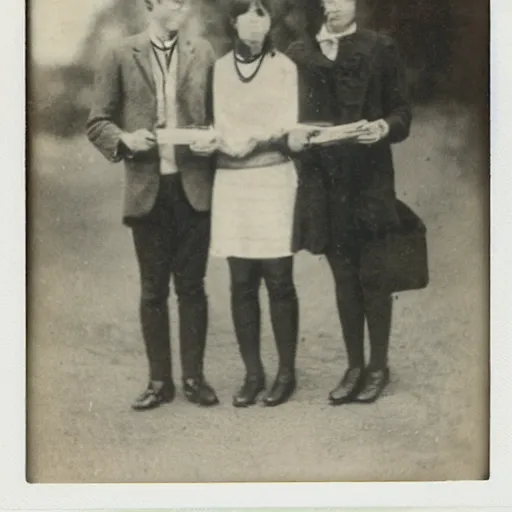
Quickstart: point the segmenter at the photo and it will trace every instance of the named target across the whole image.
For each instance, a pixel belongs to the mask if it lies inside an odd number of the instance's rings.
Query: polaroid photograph
[[[321,0],[146,0],[94,1],[32,0],[28,7],[29,187],[27,399],[28,481],[35,483],[153,483],[480,480],[488,477],[489,374],[488,247],[488,2]],[[361,122],[354,142],[335,141],[327,147],[315,144],[315,122],[343,125]],[[226,141],[211,140],[175,129],[208,125],[225,136]],[[272,133],[304,122],[274,141]]]
[[[492,380],[507,360],[497,341],[491,352],[491,242],[490,117],[490,2],[483,0],[30,0],[26,7],[26,344],[22,356],[26,398],[19,398],[26,420],[24,475],[27,495],[57,497],[57,489],[75,489],[59,499],[65,509],[81,496],[95,505],[132,507],[138,491],[145,493],[150,507],[172,490],[175,505],[205,506],[235,487],[253,497],[247,505],[260,506],[290,496],[294,505],[332,506],[338,494],[320,493],[331,485],[348,486],[344,499],[357,506],[375,506],[376,494],[358,494],[357,485],[385,485],[399,505],[413,504],[398,490],[403,484],[424,493],[424,507],[441,500],[428,486],[474,486],[463,497],[475,505],[492,484],[493,441],[491,437]],[[100,485],[113,493],[102,502],[86,491]],[[273,495],[258,491],[273,483]],[[233,494],[224,505],[238,506]]]

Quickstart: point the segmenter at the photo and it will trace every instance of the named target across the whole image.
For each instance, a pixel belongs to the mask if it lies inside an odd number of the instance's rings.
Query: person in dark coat
[[[388,353],[392,314],[392,292],[377,279],[365,279],[361,269],[361,259],[367,243],[383,236],[399,223],[395,190],[391,144],[399,143],[408,137],[411,123],[411,109],[406,93],[404,65],[394,41],[385,35],[361,29],[356,25],[356,0],[307,0],[307,27],[288,48],[287,53],[298,65],[301,77],[301,117],[303,122],[337,125],[366,121],[360,135],[351,143],[340,143],[311,149],[307,163],[313,174],[323,174],[329,221],[329,241],[326,255],[334,277],[338,310],[348,357],[348,368],[338,385],[329,394],[330,402],[335,405],[356,401],[369,403],[375,401],[389,382]],[[371,351],[369,365],[365,365],[364,344],[364,328],[365,318],[368,325]]]

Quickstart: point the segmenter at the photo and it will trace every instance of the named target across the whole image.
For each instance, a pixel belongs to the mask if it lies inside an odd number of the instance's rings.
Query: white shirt
[[[177,62],[178,58],[177,49],[177,37],[170,41],[163,42],[153,35],[151,35],[152,48],[151,57],[151,61],[156,88],[157,110],[157,126],[170,128],[176,127],[177,121],[176,98],[177,71],[178,67]],[[160,148],[160,154],[161,162],[160,169],[162,175],[174,174],[178,172],[178,168],[176,163],[175,150],[173,146],[170,147]]]
[[[338,53],[339,41],[342,38],[357,32],[357,24],[354,22],[342,32],[336,33],[330,32],[325,23],[317,34],[316,38],[320,45],[323,54],[333,62],[336,58]]]

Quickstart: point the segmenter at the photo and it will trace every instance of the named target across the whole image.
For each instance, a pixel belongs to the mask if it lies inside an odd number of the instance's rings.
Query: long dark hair
[[[326,20],[326,17],[323,5],[322,0],[302,0],[301,4],[304,15],[304,28],[307,35],[313,38],[317,35]]]
[[[230,0],[226,9],[227,34],[233,39],[237,39],[237,33],[234,25],[237,18],[249,11],[254,2],[259,2],[266,11],[268,12],[271,19],[271,24],[274,25],[274,13],[272,0]]]
[[[244,43],[238,38],[238,34],[235,26],[236,18],[248,12],[254,2],[259,2],[261,5],[269,14],[271,22],[270,30],[264,42],[262,50],[263,53],[270,53],[274,51],[274,47],[272,35],[272,30],[275,24],[275,13],[272,0],[224,0],[225,4],[224,13],[225,20],[224,21],[226,33],[231,40],[233,49],[242,57],[248,57],[248,49]]]

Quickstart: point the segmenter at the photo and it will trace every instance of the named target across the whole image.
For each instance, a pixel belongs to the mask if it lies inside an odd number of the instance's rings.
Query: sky
[[[45,64],[62,64],[69,63],[78,50],[98,9],[108,4],[111,0],[30,0],[31,13],[30,42],[33,59],[38,63]]]

